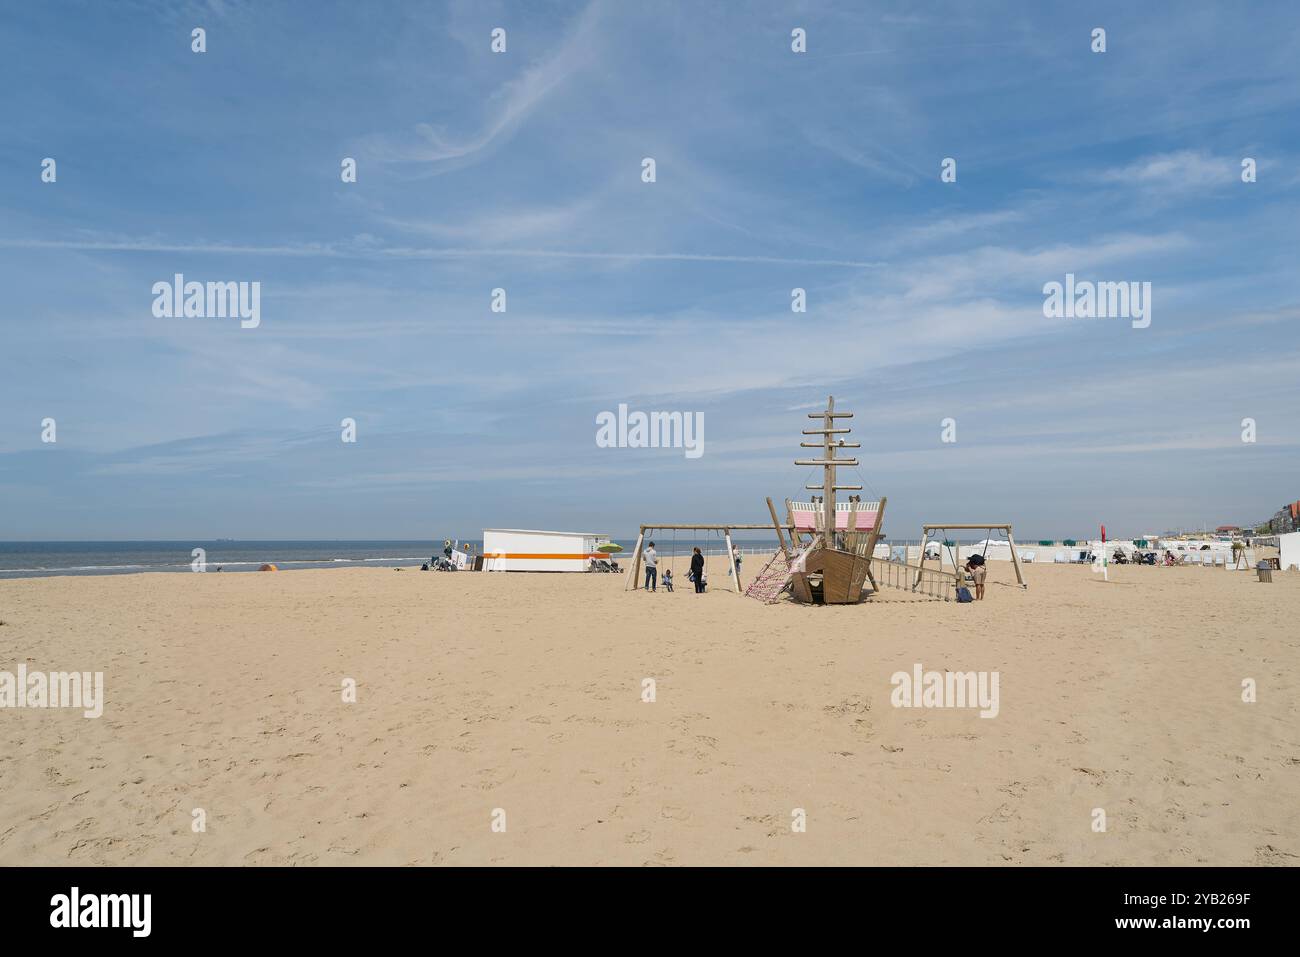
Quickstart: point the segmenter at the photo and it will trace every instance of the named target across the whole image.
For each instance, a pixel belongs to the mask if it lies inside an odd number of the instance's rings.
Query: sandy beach
[[[1280,572],[1269,586],[1249,574],[1186,568],[1113,567],[1104,583],[1088,567],[1029,565],[1027,592],[1013,586],[1010,565],[992,564],[987,601],[970,605],[923,601],[889,589],[861,607],[768,606],[721,590],[694,596],[679,560],[677,594],[624,593],[621,575],[434,574],[376,569],[240,574],[155,574],[0,581],[0,669],[104,671],[104,715],[89,720],[73,709],[0,710],[0,864],[887,865],[1300,865],[1300,720],[1296,674],[1300,574]],[[891,674],[928,669],[1000,673],[1000,713],[891,707]],[[1244,678],[1258,683],[1258,702],[1242,702]],[[357,702],[343,703],[343,679],[356,679]],[[791,831],[793,809],[806,811],[806,832]],[[643,678],[655,679],[655,702],[642,702]],[[1106,811],[1106,832],[1093,831],[1095,808]],[[505,810],[505,833],[492,830],[494,809]],[[192,831],[194,809],[205,812],[206,831]]]

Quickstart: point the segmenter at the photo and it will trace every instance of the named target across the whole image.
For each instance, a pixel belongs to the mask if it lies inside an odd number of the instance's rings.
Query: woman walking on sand
[[[691,559],[691,573],[695,586],[695,593],[702,593],[705,591],[704,584],[704,560],[699,547],[695,547]]]

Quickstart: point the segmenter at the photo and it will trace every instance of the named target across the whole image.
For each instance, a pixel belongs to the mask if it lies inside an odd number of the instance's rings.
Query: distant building
[[[1288,504],[1278,511],[1268,523],[1270,533],[1276,535],[1288,534],[1293,532],[1300,531],[1300,500]]]

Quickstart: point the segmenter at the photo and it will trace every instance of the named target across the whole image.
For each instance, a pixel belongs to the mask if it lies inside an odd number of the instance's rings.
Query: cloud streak
[[[466,136],[457,136],[429,123],[417,124],[413,137],[372,136],[364,142],[367,157],[382,163],[422,164],[430,175],[461,168],[481,154],[485,154],[507,142],[532,113],[569,79],[590,63],[593,51],[600,47],[595,35],[602,12],[602,0],[594,0],[581,13],[569,35],[553,53],[525,69],[519,77],[504,84],[491,98],[492,106],[490,114],[480,129]]]
[[[273,256],[375,260],[427,260],[481,258],[506,258],[561,259],[630,262],[697,262],[800,265],[854,268],[881,268],[886,262],[854,259],[812,258],[737,253],[713,253],[569,250],[529,248],[439,247],[372,247],[344,244],[301,244],[249,245],[213,243],[176,243],[146,240],[72,240],[0,239],[0,247],[16,249],[151,253],[187,253],[241,256]]]

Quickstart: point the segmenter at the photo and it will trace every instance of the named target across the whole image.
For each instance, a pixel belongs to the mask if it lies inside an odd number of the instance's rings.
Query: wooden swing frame
[[[1000,529],[1004,531],[1010,547],[1011,557],[1018,583],[1023,589],[1027,589],[1016,548],[1011,523],[965,523],[949,524],[935,523],[923,525],[920,543],[920,553],[912,591],[915,592],[920,583],[925,569],[927,540],[931,531],[940,530],[945,532],[951,530],[975,530],[986,529],[989,534],[986,538],[986,542],[992,531]],[[958,587],[964,582],[960,559],[960,542],[955,542],[953,548],[954,569],[952,576]],[[947,574],[942,571],[942,551],[943,545],[941,540],[940,549],[940,557],[937,561],[939,574]]]
[[[768,524],[697,524],[652,523],[640,525],[632,560],[624,590],[636,590],[643,551],[643,545],[649,531],[706,531],[721,532],[727,547],[727,556],[731,563],[732,574],[727,577],[735,582],[735,592],[739,595],[744,595],[739,572],[734,566],[734,548],[731,536],[732,530],[771,530],[773,526]]]

